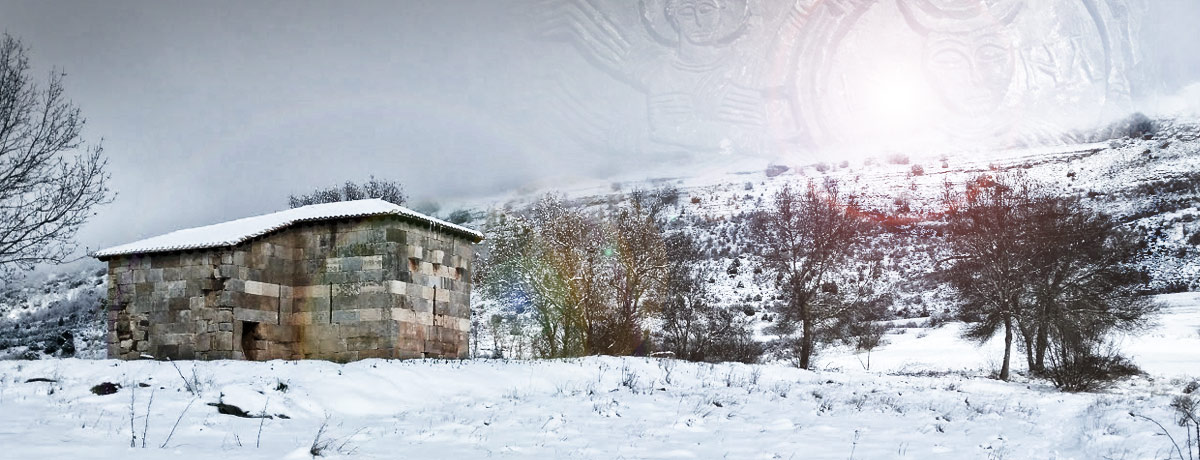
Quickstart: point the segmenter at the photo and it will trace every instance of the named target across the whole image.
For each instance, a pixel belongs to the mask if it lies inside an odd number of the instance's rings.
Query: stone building
[[[147,356],[161,359],[324,359],[344,362],[367,358],[467,357],[473,245],[484,238],[481,233],[427,216],[381,200],[361,200],[308,206],[271,214],[179,231],[95,252],[93,256],[108,263],[108,357],[132,360]]]

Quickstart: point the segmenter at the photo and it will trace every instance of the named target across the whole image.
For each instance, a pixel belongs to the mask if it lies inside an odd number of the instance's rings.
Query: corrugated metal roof
[[[431,227],[472,238],[477,242],[483,240],[483,233],[422,214],[401,206],[378,199],[359,200],[311,205],[269,214],[240,219],[217,224],[174,231],[170,233],[96,251],[91,256],[103,259],[121,255],[201,249],[234,246],[248,240],[297,223],[383,215],[395,215],[411,218],[428,223]]]

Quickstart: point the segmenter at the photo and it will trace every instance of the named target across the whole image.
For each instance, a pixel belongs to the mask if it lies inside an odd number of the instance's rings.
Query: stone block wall
[[[223,348],[218,345],[232,340],[234,321],[232,310],[211,308],[221,283],[213,276],[213,252],[127,256],[109,260],[108,355],[113,358],[136,359],[142,355],[192,357],[207,359],[232,358],[232,346]]]
[[[160,358],[185,359],[292,359],[309,358],[345,361],[368,358],[466,357],[468,349],[470,280],[474,241],[393,216],[298,224],[234,247],[199,251],[122,256],[110,259],[109,357],[135,359],[144,354]]]

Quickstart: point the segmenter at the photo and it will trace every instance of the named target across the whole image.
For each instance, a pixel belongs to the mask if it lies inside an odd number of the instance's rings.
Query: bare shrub
[[[1194,448],[1197,456],[1200,457],[1200,401],[1186,395],[1182,395],[1174,397],[1170,406],[1174,411],[1175,418],[1177,425],[1184,428],[1187,433],[1186,447],[1189,453],[1189,459],[1191,459],[1191,452]],[[1195,437],[1191,437],[1194,429]]]
[[[1108,383],[1121,378],[1137,375],[1141,373],[1140,369],[1130,361],[1116,352],[1115,347],[1108,345],[1101,345],[1093,342],[1084,344],[1079,343],[1053,344],[1047,357],[1049,362],[1045,372],[1046,376],[1060,389],[1073,392],[1093,391],[1102,388]]]
[[[380,199],[398,205],[405,205],[407,198],[399,181],[377,179],[372,175],[368,180],[360,184],[348,181],[343,184],[324,188],[319,188],[307,194],[292,195],[288,197],[290,207],[295,208],[308,205],[367,199]]]
[[[323,457],[330,448],[335,441],[326,435],[326,431],[328,428],[329,420],[329,416],[327,415],[320,426],[310,446],[309,452],[312,457]]]

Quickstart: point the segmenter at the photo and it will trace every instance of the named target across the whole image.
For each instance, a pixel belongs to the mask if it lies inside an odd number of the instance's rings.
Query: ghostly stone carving
[[[942,103],[954,115],[945,119],[947,130],[952,136],[969,139],[1002,136],[1014,130],[1013,123],[1018,122],[1001,109],[1015,78],[1018,42],[1009,29],[1024,5],[1016,0],[990,5],[981,0],[898,0],[901,12],[912,29],[924,37],[922,62],[926,77]]]
[[[744,33],[748,12],[746,2],[737,0],[643,0],[642,13],[647,28],[658,41],[672,48],[666,59],[651,59],[638,64],[644,67],[639,82],[646,95],[652,137],[661,142],[686,147],[729,147],[733,144],[743,148],[751,147],[765,124],[764,97],[749,75],[738,75],[736,66],[748,64],[735,55],[731,42]]]
[[[861,115],[841,107],[861,107],[877,101],[864,101],[862,94],[872,92],[862,86],[832,87],[830,81],[854,80],[858,74],[895,71],[872,63],[887,52],[873,50],[872,45],[906,40],[905,33],[919,41],[913,59],[920,61],[919,82],[893,86],[898,90],[920,92],[897,116],[922,117],[926,126],[905,125],[915,130],[928,130],[923,140],[945,145],[995,148],[1060,143],[1075,140],[1074,130],[1096,121],[1107,109],[1116,113],[1129,98],[1127,74],[1112,57],[1117,51],[1108,29],[1129,30],[1123,20],[1114,17],[1097,0],[1068,0],[1049,2],[1022,0],[889,0],[874,4],[861,21],[850,28],[850,38],[831,42],[833,76],[813,91],[826,97],[813,112],[822,123],[813,131],[825,141],[861,137],[863,132],[838,132],[832,125],[843,125]],[[1127,37],[1117,42],[1126,51],[1132,44]],[[898,16],[904,27],[890,29]],[[913,75],[888,75],[889,79],[902,79]]]
[[[926,74],[944,104],[952,110],[966,116],[988,114],[998,109],[1007,94],[1015,72],[1014,41],[1006,32],[1022,6],[1020,2],[1011,2],[990,9],[982,1],[970,0],[955,1],[939,8],[928,0],[900,1],[901,10],[908,23],[926,38],[923,60]]]
[[[915,103],[939,107],[926,123],[941,136],[989,147],[1066,141],[1067,107],[1093,114],[1129,100],[1128,67],[1134,60],[1126,0],[1065,0],[1046,2],[1027,0],[641,0],[637,3],[594,0],[539,0],[539,35],[571,43],[588,61],[645,95],[647,136],[653,144],[689,151],[715,151],[778,156],[854,139],[865,122],[862,112],[881,102],[862,85],[892,78],[893,69],[879,63],[890,53],[878,44],[908,40],[913,50],[912,64],[920,68],[910,86],[925,88]],[[897,117],[917,116],[900,110]]]
[[[747,0],[641,0],[635,24],[629,24],[628,10],[587,0],[549,0],[543,2],[542,35],[569,40],[594,63],[645,94],[650,138],[659,143],[686,149],[748,153],[760,153],[769,142],[793,142],[800,134],[794,119],[794,97],[790,92],[794,71],[787,67],[794,45],[777,43],[798,38],[809,11],[794,2]]]
[[[898,0],[900,9],[909,25],[924,37],[924,66],[928,80],[942,102],[955,116],[948,119],[945,130],[958,138],[978,143],[1025,145],[1054,143],[1073,140],[1067,124],[1085,112],[1097,113],[1106,104],[1125,96],[1119,86],[1110,92],[1111,46],[1097,5],[1092,0],[1035,3],[1010,0]],[[1072,114],[1063,110],[1067,107],[1078,110]]]
[[[791,2],[787,19],[777,38],[771,57],[772,61],[786,63],[784,69],[788,74],[789,92],[793,99],[793,118],[799,132],[796,137],[798,147],[810,149],[824,145],[837,130],[834,125],[847,122],[836,120],[825,113],[827,103],[834,103],[830,87],[837,77],[831,74],[831,63],[838,50],[838,46],[855,25],[860,17],[876,4],[876,0],[817,0],[806,4]]]

